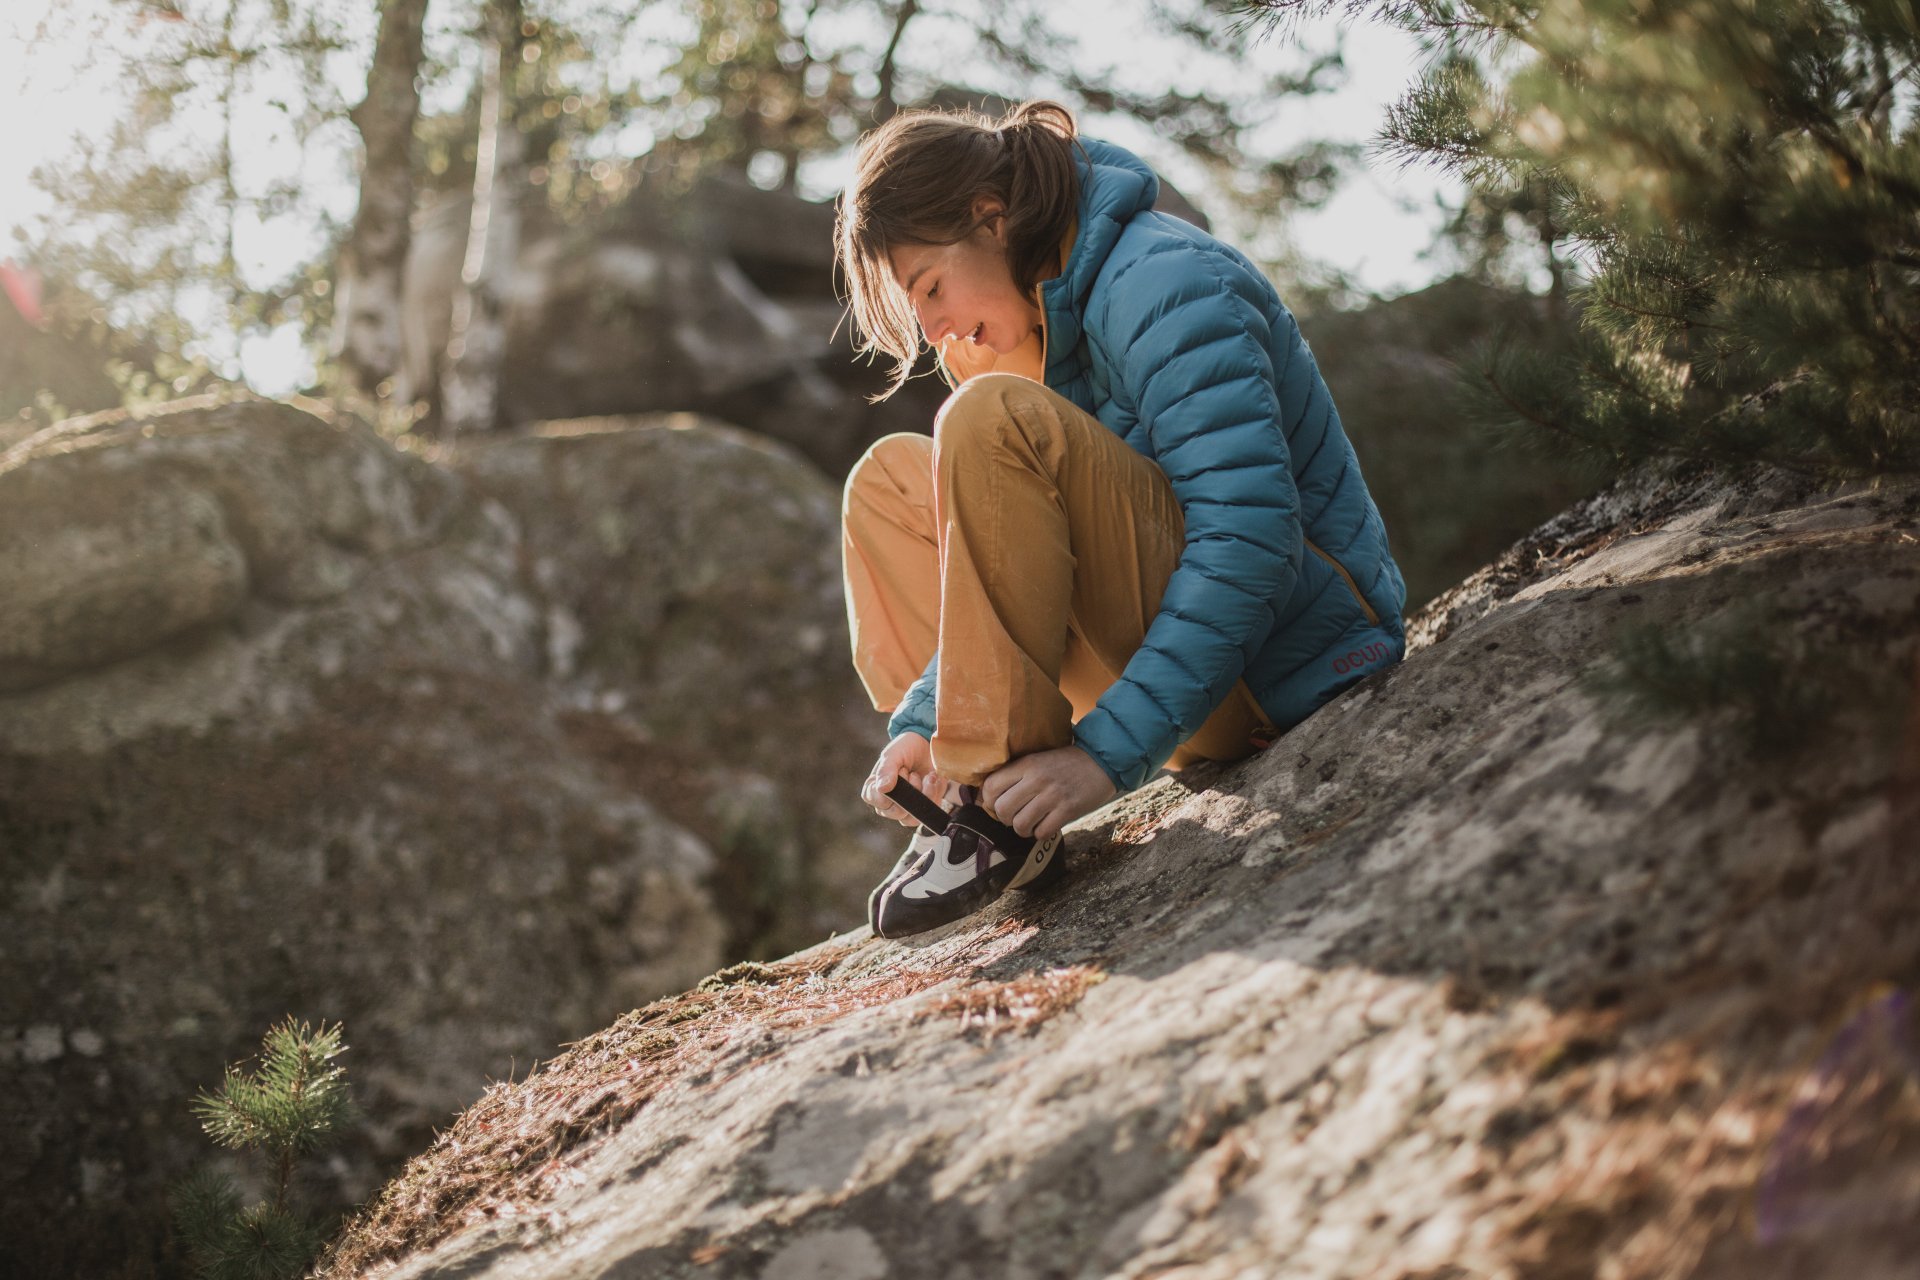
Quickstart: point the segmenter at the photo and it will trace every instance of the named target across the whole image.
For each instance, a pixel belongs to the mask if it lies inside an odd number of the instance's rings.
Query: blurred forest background
[[[868,414],[857,398],[871,383],[849,364],[826,236],[829,201],[859,133],[905,105],[972,105],[990,112],[1022,97],[1054,96],[1076,107],[1087,130],[1135,147],[1188,199],[1187,212],[1266,264],[1320,359],[1408,575],[1411,610],[1631,458],[1653,452],[1806,459],[1847,472],[1908,457],[1905,393],[1884,401],[1840,375],[1906,352],[1904,210],[1911,199],[1912,7],[1899,1],[1690,4],[1654,14],[1623,4],[1144,1],[1128,13],[1009,1],[946,8],[913,0],[705,0],[681,7],[537,0],[411,0],[338,6],[310,0],[90,0],[8,20],[42,86],[83,77],[117,99],[110,123],[30,175],[51,204],[17,230],[12,270],[31,317],[1,307],[0,413],[17,435],[66,414],[199,392],[240,378],[243,350],[267,380],[353,405],[391,434],[435,437],[592,413],[698,408],[788,440],[836,475],[874,435],[929,420],[929,394]],[[1384,299],[1300,248],[1290,228],[1387,160],[1448,177],[1429,261],[1452,265],[1429,287]],[[1403,95],[1365,135],[1313,136],[1311,103],[1348,79],[1341,55],[1287,42],[1327,20],[1397,27],[1423,51]],[[1691,444],[1661,426],[1676,411],[1706,426]],[[1754,417],[1798,422],[1765,444]],[[1831,428],[1855,441],[1833,450],[1813,441]]]
[[[1461,265],[1436,286],[1390,301],[1301,249],[1292,228],[1381,165],[1382,151],[1353,140],[1385,121],[1345,122],[1343,137],[1313,136],[1314,104],[1353,78],[1341,55],[1277,40],[1222,3],[1142,4],[1118,27],[1066,5],[716,1],[684,6],[447,0],[341,6],[294,0],[97,0],[11,20],[43,88],[82,79],[122,98],[110,124],[31,174],[47,201],[6,253],[35,286],[32,327],[9,313],[0,405],[18,435],[68,414],[194,394],[242,380],[348,403],[391,435],[429,439],[589,414],[698,409],[789,441],[838,479],[867,441],[888,430],[930,428],[934,379],[876,412],[860,399],[880,384],[852,358],[830,263],[830,201],[859,134],[904,105],[968,105],[992,112],[1024,97],[1054,96],[1075,107],[1086,130],[1136,148],[1184,198],[1186,213],[1261,260],[1302,323],[1356,441],[1417,605],[1605,476],[1554,451],[1527,455],[1448,404],[1454,362],[1504,323],[1532,332],[1568,323],[1568,291],[1580,281],[1577,249],[1540,206],[1538,187],[1449,186],[1455,205],[1430,211],[1431,259]]]
[[[1408,581],[1410,615],[1582,495],[1651,460],[1867,478],[1919,468],[1920,150],[1914,130],[1920,23],[1911,0],[1143,0],[1132,4],[895,0],[75,0],[5,9],[0,35],[28,73],[7,130],[66,132],[49,105],[75,83],[98,96],[100,123],[9,184],[39,196],[0,260],[0,875],[0,961],[24,978],[0,995],[0,1113],[20,1152],[0,1195],[0,1238],[33,1274],[175,1274],[160,1189],[199,1157],[183,1101],[287,1011],[345,1022],[369,1115],[310,1188],[335,1211],[359,1201],[494,1077],[724,964],[780,956],[856,922],[863,893],[897,852],[853,788],[883,728],[849,671],[835,532],[840,481],[873,438],[932,426],[941,384],[931,375],[875,406],[883,372],[855,361],[832,264],[832,198],[858,136],[900,109],[1058,98],[1167,178],[1161,206],[1241,246],[1271,274],[1324,372]],[[1303,249],[1299,230],[1381,162],[1448,176],[1429,284],[1387,297]],[[1302,125],[1348,69],[1288,41],[1327,26],[1390,25],[1425,51],[1382,117],[1333,136]],[[1704,659],[1661,689],[1711,677]]]

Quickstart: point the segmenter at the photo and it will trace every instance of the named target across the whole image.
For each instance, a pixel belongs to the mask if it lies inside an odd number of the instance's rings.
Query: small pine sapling
[[[250,1073],[229,1065],[218,1092],[197,1094],[191,1106],[207,1134],[224,1147],[262,1152],[271,1163],[272,1198],[245,1208],[230,1177],[210,1170],[194,1174],[176,1185],[172,1198],[175,1223],[200,1280],[291,1280],[305,1272],[326,1237],[323,1228],[291,1209],[289,1194],[296,1159],[336,1142],[350,1117],[351,1107],[344,1069],[333,1062],[344,1050],[341,1026],[313,1028],[290,1018],[270,1028],[263,1039],[258,1069]]]

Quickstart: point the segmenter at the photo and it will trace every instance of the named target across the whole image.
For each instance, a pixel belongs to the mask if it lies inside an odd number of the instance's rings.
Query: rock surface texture
[[[1406,662],[1355,687],[1249,762],[1155,781],[1071,827],[1065,881],[920,938],[883,942],[860,930],[643,1007],[478,1103],[337,1241],[328,1274],[476,1280],[1013,1278],[1706,1277],[1908,1276],[1920,1242],[1920,1069],[1905,993],[1920,981],[1920,731],[1912,696],[1920,623],[1920,487],[1830,489],[1670,475],[1622,483],[1551,522],[1422,614]],[[1637,728],[1617,727],[1582,677],[1609,664],[1615,634],[1641,623],[1701,635],[1758,601],[1771,623],[1856,673],[1796,747],[1756,755],[1719,711]]]
[[[371,432],[290,406],[244,399],[102,415],[52,427],[0,453],[0,965],[0,1117],[11,1157],[0,1164],[0,1275],[143,1275],[159,1242],[163,1183],[213,1154],[187,1107],[281,1015],[345,1022],[349,1076],[368,1121],[308,1191],[324,1206],[360,1201],[487,1083],[742,954],[780,954],[859,919],[866,889],[897,853],[845,779],[861,777],[885,737],[850,668],[838,585],[837,487],[784,445],[687,415],[579,425],[467,451],[453,467],[399,451]],[[725,666],[700,646],[731,637]]]

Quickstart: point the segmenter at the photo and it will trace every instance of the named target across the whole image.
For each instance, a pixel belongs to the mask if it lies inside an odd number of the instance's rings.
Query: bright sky
[[[108,68],[76,72],[82,57],[77,41],[25,54],[24,41],[54,2],[68,16],[101,12],[109,0],[5,0],[0,5],[0,233],[0,259],[9,255],[15,228],[49,211],[50,199],[27,180],[33,167],[66,151],[76,136],[104,136],[120,106]],[[1351,271],[1362,287],[1388,296],[1420,287],[1444,271],[1444,265],[1422,259],[1440,219],[1435,197],[1458,189],[1427,168],[1400,169],[1371,158],[1323,210],[1297,218],[1290,232],[1304,254]],[[1347,78],[1342,89],[1287,104],[1270,125],[1279,138],[1327,138],[1364,141],[1381,125],[1386,105],[1397,98],[1417,72],[1418,50],[1413,38],[1379,23],[1345,28]],[[313,375],[295,326],[289,325],[269,337],[252,339],[238,351],[240,371],[263,394],[284,394]],[[1130,60],[1150,55],[1163,66],[1165,50],[1146,51],[1117,23],[1088,23],[1081,29],[1083,51],[1097,65],[1128,69]],[[261,282],[275,278],[308,249],[269,228],[254,227],[242,249]],[[1271,38],[1244,47],[1242,58],[1265,70],[1297,65],[1300,55]],[[1343,32],[1330,18],[1307,29],[1306,42],[1313,50],[1330,49]],[[1110,138],[1156,159],[1153,139],[1119,126],[1106,130]],[[843,178],[830,163],[810,168],[804,186],[830,188]],[[325,202],[337,212],[351,211],[354,196],[346,183]],[[933,21],[910,28],[910,39],[942,40]],[[1165,176],[1193,195],[1196,181],[1170,168]],[[348,68],[358,86],[341,85],[350,100],[364,84],[364,68]],[[275,144],[264,134],[256,144],[264,156]]]
[[[76,52],[68,47],[41,53],[29,60],[25,43],[46,7],[44,0],[29,0],[0,14],[0,141],[0,230],[5,236],[0,255],[13,249],[15,228],[32,215],[46,211],[47,197],[27,181],[33,167],[64,149],[77,133],[103,133],[115,115],[110,78],[101,72],[73,81]]]

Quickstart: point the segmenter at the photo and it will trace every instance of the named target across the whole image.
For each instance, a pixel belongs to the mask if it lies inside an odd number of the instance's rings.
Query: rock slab
[[[1909,1276],[1920,1236],[1920,1068],[1899,993],[1920,981],[1920,718],[1913,699],[1920,627],[1920,486],[1811,490],[1780,479],[1739,482],[1671,474],[1632,479],[1551,522],[1425,612],[1406,661],[1359,684],[1249,762],[1152,783],[1070,827],[1065,881],[920,938],[883,942],[859,929],[789,957],[753,981],[723,981],[637,1012],[494,1097],[410,1166],[405,1187],[425,1203],[463,1174],[456,1142],[480,1142],[479,1120],[548,1114],[584,1091],[601,1100],[546,1163],[471,1183],[438,1217],[371,1214],[337,1243],[329,1276],[783,1280],[806,1276],[1236,1280],[1288,1278]],[[1588,690],[1626,627],[1705,633],[1757,600],[1773,626],[1868,673],[1785,755],[1755,756],[1718,712],[1627,729]]]

